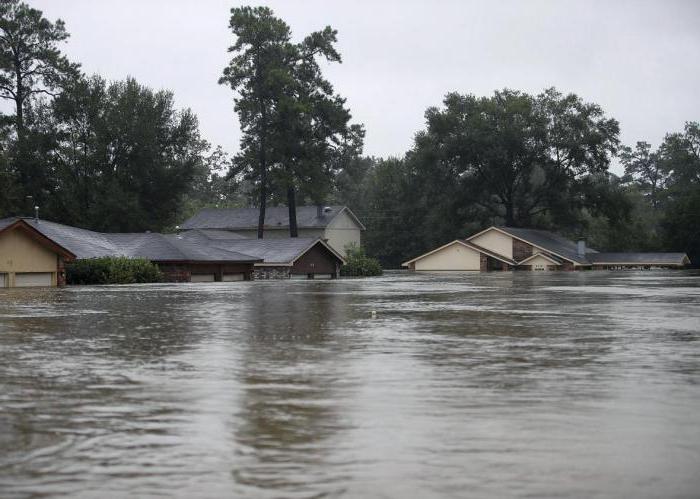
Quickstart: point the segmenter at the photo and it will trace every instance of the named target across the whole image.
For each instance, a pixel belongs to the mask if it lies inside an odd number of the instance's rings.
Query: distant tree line
[[[69,224],[101,231],[128,231],[161,230],[175,225],[184,215],[210,204],[244,203],[232,192],[232,183],[222,179],[231,162],[220,150],[212,149],[200,136],[197,119],[191,110],[175,110],[172,92],[152,90],[131,78],[111,83],[98,76],[83,75],[78,64],[70,62],[60,51],[60,45],[69,35],[62,21],[50,22],[39,11],[17,0],[4,0],[0,5],[0,97],[12,104],[13,113],[0,115],[0,216],[34,214],[33,206],[40,206],[42,216]]]
[[[655,152],[648,143],[640,142],[633,148],[619,145],[618,122],[605,116],[599,107],[551,89],[536,97],[508,90],[484,98],[448,94],[442,108],[429,108],[426,113],[426,129],[418,133],[411,150],[402,158],[355,158],[336,177],[333,201],[351,206],[367,228],[364,243],[369,254],[378,256],[385,267],[398,267],[401,262],[446,242],[466,236],[493,224],[550,229],[573,238],[586,238],[591,247],[611,251],[686,251],[696,266],[700,263],[700,124],[689,121],[682,132],[669,133]],[[626,173],[619,177],[608,170],[614,156],[618,157]]]
[[[63,22],[46,20],[41,12],[17,0],[0,2],[0,95],[14,110],[0,117],[0,216],[32,213],[34,204],[41,207],[42,216],[65,223],[102,231],[168,230],[200,208],[254,205],[260,207],[260,238],[267,204],[289,206],[290,236],[297,236],[295,205],[336,203],[349,205],[367,226],[364,242],[367,254],[379,257],[386,267],[397,267],[402,261],[441,244],[494,224],[547,228],[571,237],[586,237],[592,247],[607,250],[685,250],[700,264],[700,126],[689,121],[683,131],[669,133],[657,150],[641,141],[633,148],[620,144],[618,122],[597,105],[551,88],[537,95],[506,89],[484,97],[449,92],[441,105],[425,112],[425,127],[402,158],[362,157],[364,126],[352,122],[350,109],[322,73],[320,61],[340,62],[336,31],[329,26],[294,42],[289,26],[266,7],[236,7],[231,10],[229,26],[234,36],[230,60],[218,83],[231,86],[242,135],[239,151],[231,157],[202,139],[195,114],[175,108],[171,91],[149,89],[131,78],[114,82],[83,74],[79,65],[66,59],[59,47],[69,37]],[[626,171],[621,177],[609,172],[616,157]]]

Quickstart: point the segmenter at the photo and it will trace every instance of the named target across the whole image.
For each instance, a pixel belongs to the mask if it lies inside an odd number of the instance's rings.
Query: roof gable
[[[537,258],[543,258],[556,265],[561,265],[562,263],[561,261],[546,254],[547,253],[538,252],[525,259],[517,263],[517,265],[523,265],[528,263],[528,262]]]
[[[283,238],[261,239],[254,238],[222,239],[217,233],[198,231],[184,231],[181,236],[188,240],[196,238],[204,238],[210,247],[241,253],[253,256],[264,264],[292,265],[313,247],[319,244],[341,263],[345,263],[344,258],[320,238]]]
[[[575,264],[584,265],[590,265],[587,255],[598,252],[590,248],[586,248],[586,256],[579,256],[577,249],[577,243],[549,231],[536,229],[517,228],[502,226],[492,226],[466,239],[470,240],[491,230],[495,230],[526,243],[538,249],[554,255]]]
[[[457,239],[437,248],[412,259],[401,264],[401,265],[406,267],[419,260],[429,256],[455,244],[459,244],[473,250],[491,257],[508,264],[515,265],[514,261],[504,256],[491,251],[477,245],[466,240]]]
[[[47,236],[38,230],[21,218],[7,219],[0,220],[0,234],[7,233],[15,230],[20,231],[42,246],[59,255],[67,260],[72,260],[77,257],[72,251],[65,247],[59,242]]]

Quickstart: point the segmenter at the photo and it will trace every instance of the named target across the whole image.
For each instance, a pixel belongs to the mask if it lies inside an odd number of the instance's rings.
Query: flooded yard
[[[0,290],[0,497],[171,497],[194,498],[251,497],[697,497],[700,493],[700,274],[692,272],[620,272],[445,274],[389,274],[377,279],[326,281],[281,281],[179,285],[150,285]]]

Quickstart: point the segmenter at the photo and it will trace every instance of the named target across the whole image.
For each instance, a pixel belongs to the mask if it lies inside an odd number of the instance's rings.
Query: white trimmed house
[[[458,239],[403,263],[402,266],[417,271],[478,271],[501,270],[531,270],[535,271],[562,270],[637,268],[683,268],[691,263],[686,253],[601,253],[586,246],[584,241],[574,242],[548,231],[531,229],[493,226],[465,239]]]

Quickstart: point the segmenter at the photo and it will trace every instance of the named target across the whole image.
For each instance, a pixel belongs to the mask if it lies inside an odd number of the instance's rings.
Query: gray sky
[[[536,93],[551,85],[599,104],[621,123],[623,143],[645,140],[657,145],[667,132],[681,130],[685,121],[700,120],[700,1],[677,1],[425,1],[367,1],[275,0],[266,2],[239,3],[228,0],[28,0],[50,19],[63,18],[71,35],[64,51],[88,73],[98,73],[109,79],[122,79],[128,75],[151,87],[173,89],[178,107],[190,107],[199,116],[203,137],[233,153],[238,149],[239,131],[233,111],[233,91],[216,83],[229,58],[226,49],[234,40],[228,29],[229,8],[240,5],[268,5],[291,26],[295,39],[329,24],[337,30],[343,63],[325,66],[325,73],[340,94],[347,98],[355,121],[366,124],[365,153],[377,156],[402,155],[411,145],[414,134],[423,127],[426,107],[439,104],[447,91],[485,95],[505,87]]]

